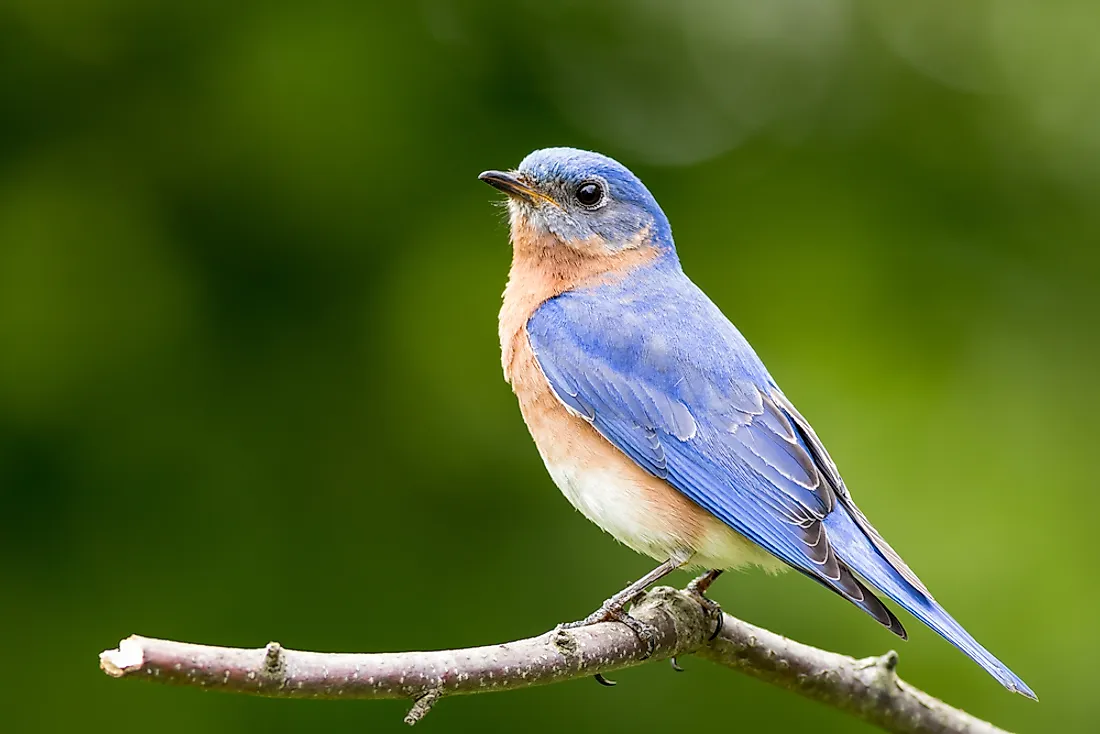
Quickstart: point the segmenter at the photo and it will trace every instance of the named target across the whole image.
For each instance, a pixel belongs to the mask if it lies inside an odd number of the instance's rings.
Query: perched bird
[[[662,562],[655,570],[611,598],[579,625],[614,619],[628,624],[648,641],[652,632],[623,609],[651,583],[680,566],[712,569],[693,586],[704,606],[714,605],[701,595],[721,571],[754,563],[772,571],[791,566],[850,601],[902,638],[907,637],[900,621],[869,587],[878,590],[947,639],[1010,690],[1035,698],[1028,686],[975,640],[934,599],[926,587],[859,510],[819,437],[782,391],[739,331],[682,271],[667,218],[643,183],[625,167],[604,155],[568,148],[552,148],[531,152],[514,172],[486,171],[479,178],[508,195],[513,260],[499,321],[503,369],[546,467],[563,494],[585,516],[627,546]]]

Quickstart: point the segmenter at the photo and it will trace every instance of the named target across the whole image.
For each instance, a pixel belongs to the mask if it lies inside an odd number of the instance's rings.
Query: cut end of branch
[[[497,645],[448,651],[359,654],[327,654],[288,650],[275,641],[253,649],[206,646],[134,635],[120,641],[117,648],[100,653],[100,669],[113,678],[129,677],[262,696],[302,698],[414,698],[404,721],[409,726],[419,723],[443,696],[516,689],[594,675],[603,685],[612,684],[599,671],[612,671],[642,663],[640,639],[619,625],[599,623],[579,630],[558,628],[545,635]],[[630,612],[661,627],[661,657],[671,657],[675,668],[677,655],[696,654],[843,710],[892,732],[930,731],[981,734],[1008,734],[905,683],[897,676],[898,655],[893,651],[859,660],[804,645],[726,615],[717,640],[707,641],[713,630],[711,619],[694,596],[665,587],[650,591]]]
[[[99,656],[101,669],[110,676],[118,678],[141,669],[144,663],[144,648],[136,636],[131,637],[121,640],[117,649],[102,651]]]

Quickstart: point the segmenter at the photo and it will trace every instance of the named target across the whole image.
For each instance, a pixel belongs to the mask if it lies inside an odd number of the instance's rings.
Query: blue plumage
[[[639,265],[567,288],[537,306],[526,322],[526,334],[539,368],[559,401],[648,473],[662,479],[726,525],[790,565],[849,600],[903,638],[903,625],[867,586],[877,589],[950,641],[1011,690],[1035,698],[1028,686],[973,639],[932,597],[924,585],[858,509],[821,441],[774,381],[748,342],[680,267],[666,217],[644,185],[624,167],[603,155],[559,148],[534,152],[514,175],[488,171],[483,178],[525,202],[519,211],[524,226],[551,233],[583,268],[597,243],[610,258],[632,248],[651,247],[654,256]],[[550,266],[564,268],[561,257],[543,254]],[[596,185],[602,198],[584,200]]]
[[[747,341],[672,261],[660,261],[633,273],[629,280],[568,292],[542,305],[528,321],[528,335],[544,373],[562,402],[592,422],[596,429],[646,470],[666,480],[717,517],[776,556],[865,608],[862,583],[853,585],[842,569],[847,567],[949,640],[1010,689],[1034,697],[1027,685],[990,654],[939,606],[899,558],[890,559],[857,523],[844,501],[824,477],[835,468],[818,466],[792,415],[765,409],[779,389]],[[903,635],[894,617],[875,605],[869,612]],[[819,539],[819,522],[827,537]]]

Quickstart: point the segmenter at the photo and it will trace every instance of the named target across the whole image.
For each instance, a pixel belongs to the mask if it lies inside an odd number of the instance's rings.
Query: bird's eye
[[[599,204],[604,197],[604,191],[603,187],[600,183],[592,181],[588,181],[581,184],[577,189],[575,195],[578,201],[584,206],[589,207],[593,207]]]

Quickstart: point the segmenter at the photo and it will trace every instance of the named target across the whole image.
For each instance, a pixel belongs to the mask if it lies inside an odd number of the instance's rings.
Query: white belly
[[[663,481],[644,472],[623,455],[621,466],[583,467],[576,461],[546,461],[547,468],[553,480],[571,504],[587,518],[631,549],[662,562],[675,555],[690,556],[685,567],[731,569],[752,564],[776,571],[786,567],[783,563],[747,540],[698,507],[690,523],[679,513],[670,514],[665,506],[654,506],[666,492],[678,492]]]
[[[520,404],[521,412],[552,479],[568,500],[586,517],[628,547],[662,562],[674,556],[689,557],[686,567],[728,569],[755,563],[775,572],[787,566],[743,537],[664,481],[649,474],[599,434],[589,423],[570,413],[553,394],[534,357],[524,330],[514,332],[505,327],[502,315],[502,344],[512,344],[504,349],[505,368]]]
[[[633,481],[622,476],[620,472],[610,468],[601,469],[580,467],[572,462],[545,462],[552,479],[572,505],[591,521],[621,542],[636,551],[662,561],[673,555],[693,552],[688,538],[681,537],[674,529],[660,527],[654,522],[655,518],[642,507],[641,489]]]

